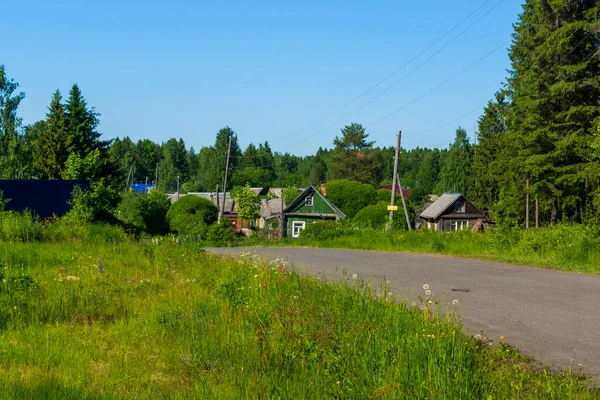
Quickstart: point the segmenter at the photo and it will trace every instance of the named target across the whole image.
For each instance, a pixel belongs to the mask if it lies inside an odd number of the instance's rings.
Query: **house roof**
[[[445,193],[422,212],[420,215],[421,218],[425,218],[436,219],[453,204],[457,200],[464,196],[459,193]]]
[[[292,209],[300,203],[309,192],[313,192],[322,198],[329,207],[338,215],[343,219],[347,216],[340,210],[324,196],[312,185],[310,185],[300,194],[284,209],[284,213],[285,213]]]
[[[404,197],[406,198],[410,197],[411,193],[412,193],[413,189],[409,188],[403,188],[402,191]],[[382,185],[378,188],[381,189],[392,191],[392,185]],[[395,189],[397,194],[400,194],[400,187],[397,185]]]
[[[281,199],[263,199],[260,203],[260,213],[261,217],[265,218],[265,219],[274,215],[280,215],[282,208],[282,203]]]

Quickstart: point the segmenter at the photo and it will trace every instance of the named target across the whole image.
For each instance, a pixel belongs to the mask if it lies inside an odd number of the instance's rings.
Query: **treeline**
[[[401,152],[399,171],[404,186],[413,189],[414,205],[422,204],[428,194],[449,191],[461,192],[497,220],[524,226],[529,203],[529,224],[552,224],[561,220],[584,221],[595,217],[600,206],[600,34],[598,28],[600,2],[596,0],[544,1],[531,0],[526,2],[515,28],[509,52],[512,67],[504,85],[487,105],[478,121],[477,143],[472,143],[464,129],[458,127],[454,140],[447,149],[418,148]],[[376,147],[361,124],[353,123],[344,127],[331,148],[320,148],[314,156],[301,157],[286,153],[273,152],[268,142],[239,147],[237,134],[227,126],[217,132],[214,144],[196,151],[187,147],[182,139],[172,138],[161,144],[145,139],[134,142],[128,137],[103,142],[98,131],[99,113],[87,104],[78,86],[74,84],[65,103],[58,90],[53,96],[45,119],[24,127],[16,111],[25,94],[17,92],[18,84],[7,78],[4,67],[0,65],[0,179],[44,179],[77,178],[91,179],[116,192],[124,190],[127,182],[154,183],[165,192],[214,191],[223,185],[229,142],[231,146],[227,189],[237,186],[301,187],[337,179],[347,179],[375,186],[392,183],[394,147]]]

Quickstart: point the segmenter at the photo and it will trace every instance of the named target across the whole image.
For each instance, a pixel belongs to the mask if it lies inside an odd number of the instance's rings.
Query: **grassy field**
[[[319,223],[302,233],[300,239],[288,239],[280,241],[250,240],[251,244],[274,246],[297,246],[392,251],[438,254],[533,266],[568,271],[600,274],[600,232],[596,229],[577,224],[571,225],[563,224],[555,226],[529,230],[497,228],[487,232],[475,233],[467,231],[453,232],[409,231],[385,231],[380,229],[358,228],[349,225],[330,223]]]
[[[436,315],[436,303],[429,304],[424,291],[422,304],[412,307],[390,301],[386,288],[373,289],[359,278],[330,284],[294,273],[278,262],[267,262],[247,256],[240,258],[220,258],[203,252],[196,242],[179,242],[173,238],[135,241],[111,228],[87,227],[75,238],[65,234],[40,242],[0,242],[0,399],[193,398],[219,399],[240,398],[279,399],[351,398],[492,399],[521,398],[597,398],[598,394],[589,390],[585,378],[572,373],[557,375],[533,369],[530,363],[507,345],[488,346],[463,334],[454,306],[445,315]]]

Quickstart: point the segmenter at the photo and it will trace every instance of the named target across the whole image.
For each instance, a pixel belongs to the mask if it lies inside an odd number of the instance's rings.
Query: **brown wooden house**
[[[467,199],[461,193],[445,193],[423,211],[419,216],[422,221],[422,226],[432,230],[440,231],[479,230],[485,227],[489,222],[486,216]]]

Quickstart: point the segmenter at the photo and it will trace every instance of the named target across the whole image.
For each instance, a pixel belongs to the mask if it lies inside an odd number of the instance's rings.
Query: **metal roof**
[[[422,212],[420,215],[421,218],[425,218],[436,219],[445,211],[456,201],[463,196],[459,193],[445,193]]]

